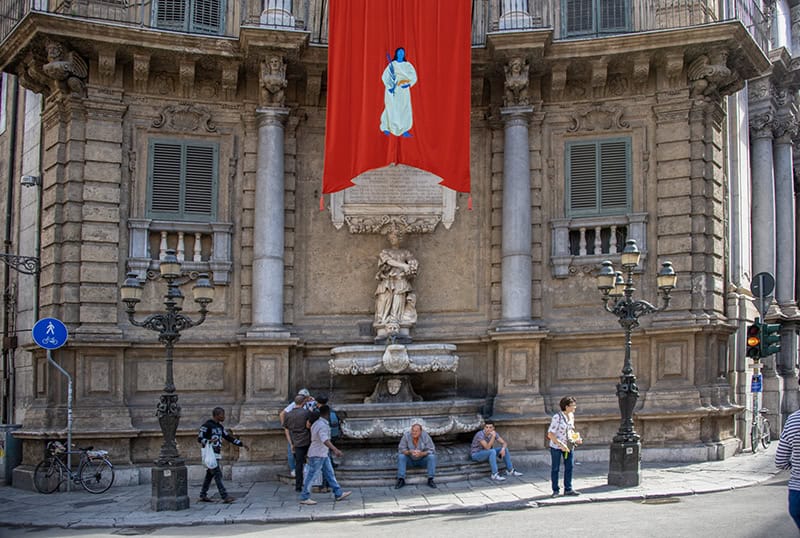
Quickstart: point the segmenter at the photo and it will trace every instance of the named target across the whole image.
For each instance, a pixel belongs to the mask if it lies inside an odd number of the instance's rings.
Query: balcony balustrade
[[[553,40],[580,39],[620,34],[680,28],[740,19],[762,50],[768,51],[769,15],[765,16],[757,3],[746,0],[570,0],[473,0],[473,46],[484,46],[487,33],[553,29]],[[20,20],[30,12],[40,12],[97,21],[197,34],[237,37],[241,27],[255,27],[310,32],[310,43],[326,45],[328,41],[328,0],[250,0],[244,5],[240,16],[234,21],[238,3],[234,0],[34,0],[4,0],[0,5],[0,42],[6,38]],[[222,13],[209,13],[220,5]]]

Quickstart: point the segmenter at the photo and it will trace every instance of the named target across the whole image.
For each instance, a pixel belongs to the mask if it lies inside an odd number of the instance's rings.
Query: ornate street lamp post
[[[631,356],[631,331],[639,326],[639,318],[644,315],[661,311],[669,307],[671,290],[676,286],[677,276],[669,261],[663,263],[662,268],[657,277],[658,288],[663,298],[663,305],[659,308],[643,300],[634,300],[633,273],[639,262],[640,253],[634,240],[628,240],[621,256],[621,263],[624,273],[614,270],[612,262],[604,261],[597,277],[597,286],[601,292],[605,310],[617,316],[620,324],[625,332],[625,355],[620,380],[616,387],[621,416],[620,427],[611,444],[608,480],[608,484],[623,487],[640,485],[641,438],[634,430],[633,412],[638,399],[638,389],[633,371]]]
[[[159,264],[161,276],[167,283],[167,293],[164,297],[165,312],[152,314],[142,321],[136,321],[134,317],[136,304],[141,301],[142,287],[136,273],[130,273],[121,288],[121,294],[131,324],[158,332],[159,341],[165,346],[166,376],[164,390],[160,397],[156,412],[164,441],[152,472],[152,485],[151,506],[154,511],[187,509],[189,505],[187,485],[187,471],[184,460],[179,456],[176,443],[176,434],[180,417],[180,408],[173,375],[173,351],[175,343],[179,340],[181,331],[202,324],[206,318],[208,305],[213,301],[214,289],[207,274],[200,274],[193,288],[194,301],[200,305],[200,318],[196,321],[181,313],[183,297],[177,281],[181,275],[181,265],[174,250],[169,249]]]

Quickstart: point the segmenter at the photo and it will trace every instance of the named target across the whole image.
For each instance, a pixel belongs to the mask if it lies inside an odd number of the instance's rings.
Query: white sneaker
[[[506,475],[509,476],[515,477],[519,477],[523,475],[524,474],[514,469],[512,469],[506,471]]]
[[[504,481],[507,479],[498,473],[496,473],[491,475],[491,479],[495,481]]]
[[[295,470],[291,470],[290,472],[290,476],[294,478],[295,476],[296,478],[296,472]]]
[[[312,499],[308,498],[310,499],[301,500],[300,503],[302,505],[315,505],[318,503]]]

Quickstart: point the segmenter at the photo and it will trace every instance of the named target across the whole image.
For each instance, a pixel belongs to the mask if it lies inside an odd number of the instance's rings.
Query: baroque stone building
[[[4,198],[6,253],[40,258],[40,274],[5,271],[3,422],[22,424],[23,471],[40,458],[45,439],[65,435],[67,385],[26,331],[42,316],[63,319],[71,337],[53,356],[74,378],[74,439],[104,445],[134,483],[156,457],[162,436],[153,410],[164,380],[164,350],[154,333],[130,325],[117,290],[129,272],[145,285],[138,316],[160,311],[163,285],[154,279],[166,249],[175,249],[183,263],[186,294],[199,273],[209,272],[217,292],[203,327],[185,330],[176,349],[175,376],[182,412],[178,446],[195,464],[194,429],[216,404],[228,409],[228,423],[253,449],[235,456],[234,473],[268,473],[283,465],[286,447],[277,414],[300,387],[327,393],[342,408],[365,401],[376,384],[371,376],[341,376],[330,373],[331,351],[344,345],[372,345],[376,262],[390,228],[402,227],[404,245],[420,263],[414,283],[417,316],[408,336],[416,343],[445,343],[457,346],[458,372],[430,372],[412,382],[425,401],[471,401],[480,417],[492,416],[514,449],[533,461],[542,451],[543,433],[562,395],[576,395],[587,457],[603,458],[620,421],[616,387],[625,343],[616,319],[603,312],[594,276],[603,259],[617,262],[626,239],[635,239],[642,253],[637,295],[656,301],[656,271],[669,259],[679,275],[669,310],[643,319],[633,338],[632,358],[641,393],[635,415],[647,458],[698,460],[725,458],[746,445],[749,376],[741,328],[757,314],[747,290],[752,275],[765,270],[777,275],[776,301],[767,317],[784,321],[782,353],[766,361],[765,402],[777,419],[797,407],[794,152],[797,83],[792,2],[719,2],[712,0],[527,1],[474,0],[471,99],[472,208],[465,194],[442,191],[417,171],[400,168],[368,174],[363,186],[324,198],[325,210],[319,208],[325,127],[327,40],[327,0],[154,1],[151,9],[124,2],[22,0],[6,3],[2,30]],[[467,428],[447,431],[454,444],[470,438]],[[398,178],[416,188],[397,189]]]

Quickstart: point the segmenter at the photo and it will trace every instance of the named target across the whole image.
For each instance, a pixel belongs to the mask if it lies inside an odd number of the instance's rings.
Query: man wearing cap
[[[302,491],[303,481],[303,470],[311,440],[309,428],[309,420],[311,413],[303,407],[307,397],[302,394],[298,394],[295,398],[293,408],[285,414],[282,425],[288,433],[293,454],[295,461],[295,490],[298,492]]]

